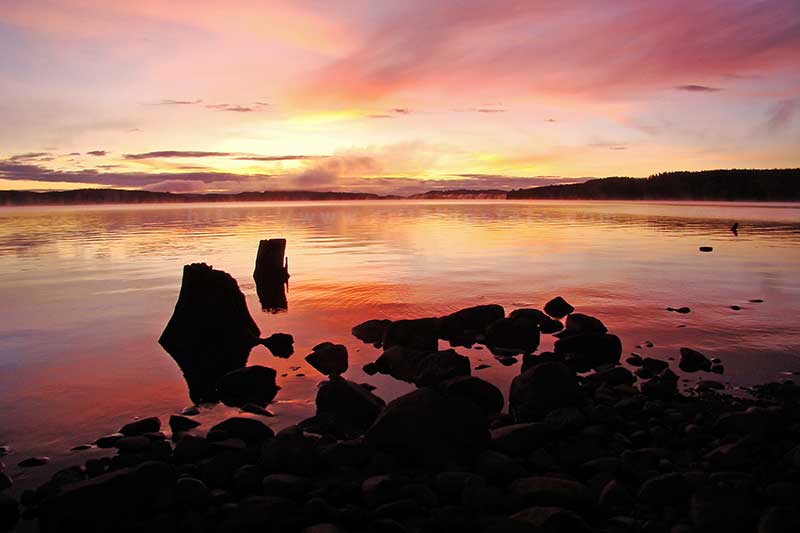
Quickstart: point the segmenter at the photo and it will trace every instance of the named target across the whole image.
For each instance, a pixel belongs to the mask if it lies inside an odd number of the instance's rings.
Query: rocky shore
[[[193,345],[172,334],[188,326],[175,316],[161,343],[179,352],[178,362],[191,381],[192,398],[214,396],[255,416],[232,417],[207,429],[194,420],[191,409],[166,421],[152,417],[135,420],[94,443],[117,454],[59,471],[39,489],[25,491],[18,502],[6,493],[12,480],[0,473],[0,528],[12,529],[19,520],[36,520],[41,532],[103,531],[280,532],[543,532],[754,532],[800,532],[800,387],[788,381],[755,387],[747,398],[728,396],[711,376],[724,372],[724,365],[687,346],[673,362],[631,354],[624,358],[622,344],[598,318],[580,313],[560,297],[537,309],[507,311],[498,305],[481,305],[445,316],[411,320],[371,320],[352,328],[356,338],[382,348],[382,356],[363,367],[367,374],[383,373],[416,385],[416,390],[386,403],[369,384],[347,380],[348,350],[343,344],[318,344],[305,361],[327,377],[317,391],[315,416],[274,433],[266,406],[279,392],[274,369],[255,365],[232,369],[219,359],[211,365],[225,374],[212,380],[191,361],[200,350],[207,364],[214,356],[202,335],[233,342],[233,356],[241,362],[255,343],[270,344],[277,357],[290,354],[291,336],[263,339],[233,290],[236,281],[221,276],[235,298],[224,298],[245,327],[233,320],[194,332]],[[520,371],[507,392],[472,374],[473,364],[456,348],[484,344],[502,364],[517,364]],[[703,375],[689,395],[679,392],[677,371]],[[183,312],[200,316],[197,299],[181,291]],[[553,352],[536,353],[542,335],[557,336]],[[198,266],[202,278],[218,276]],[[439,350],[440,342],[449,342],[451,349]]]

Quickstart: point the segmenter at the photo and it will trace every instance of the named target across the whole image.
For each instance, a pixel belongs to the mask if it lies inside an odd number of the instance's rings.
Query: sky
[[[382,2],[371,0],[135,0],[0,0],[0,189],[59,189],[107,187],[179,192],[226,192],[292,189],[356,191],[400,194],[454,188],[507,189],[579,181],[590,177],[647,175],[670,170],[800,167],[800,0],[461,0]]]

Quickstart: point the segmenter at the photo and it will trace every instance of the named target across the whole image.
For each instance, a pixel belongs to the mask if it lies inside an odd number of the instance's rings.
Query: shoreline
[[[752,531],[783,531],[774,524],[797,524],[800,517],[788,503],[800,486],[800,387],[786,383],[756,387],[750,399],[721,394],[712,362],[688,347],[681,355],[680,369],[707,378],[692,396],[679,394],[672,361],[630,356],[622,367],[622,348],[599,319],[549,304],[554,315],[531,309],[506,314],[499,306],[479,306],[434,319],[370,321],[355,327],[352,334],[366,343],[383,345],[383,355],[363,368],[416,384],[417,389],[387,404],[368,388],[340,376],[348,370],[345,346],[322,342],[306,360],[328,378],[317,392],[317,415],[276,433],[256,418],[275,426],[275,417],[236,417],[210,428],[194,426],[191,415],[170,418],[170,431],[161,434],[162,420],[145,417],[121,428],[121,433],[98,441],[105,449],[118,451],[111,459],[90,459],[83,467],[61,470],[46,484],[21,496],[24,521],[38,519],[43,531],[60,531],[76,523],[90,530],[116,529],[121,519],[142,521],[135,530],[194,520],[244,531],[269,525],[280,531],[435,531],[621,531],[637,525],[653,531]],[[473,364],[456,350],[481,343],[498,356],[521,358],[520,373],[507,391],[475,376]],[[541,335],[561,335],[554,351],[534,355]],[[431,351],[431,340],[448,340],[455,350]],[[234,393],[240,397],[249,386],[239,384]],[[254,388],[263,396],[264,381]]]

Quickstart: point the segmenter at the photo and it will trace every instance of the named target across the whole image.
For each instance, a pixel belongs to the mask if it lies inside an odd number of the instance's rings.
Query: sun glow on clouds
[[[703,168],[800,166],[800,71],[800,5],[794,0],[698,0],[586,2],[541,0],[364,2],[265,1],[147,0],[136,2],[69,0],[0,1],[0,116],[0,185],[4,188],[71,188],[89,185],[170,190],[245,190],[303,188],[389,192],[416,190],[416,186],[522,187],[521,177],[644,176],[658,171]],[[26,160],[15,155],[47,154]]]

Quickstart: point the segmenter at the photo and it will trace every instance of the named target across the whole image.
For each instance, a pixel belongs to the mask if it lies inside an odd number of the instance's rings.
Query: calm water
[[[409,388],[385,376],[367,377],[359,368],[379,354],[348,335],[352,326],[368,318],[405,318],[438,315],[480,303],[499,303],[507,307],[540,306],[552,296],[563,294],[578,310],[600,317],[623,341],[625,350],[663,357],[675,356],[680,346],[690,346],[722,359],[727,369],[723,379],[733,387],[783,378],[800,369],[800,205],[505,202],[386,202],[0,209],[0,444],[9,444],[15,452],[4,459],[19,488],[34,483],[44,470],[21,471],[14,465],[30,454],[53,457],[53,467],[80,462],[104,451],[68,452],[69,448],[109,433],[136,416],[167,416],[190,404],[186,386],[174,361],[155,343],[176,302],[183,264],[204,261],[235,276],[264,335],[285,331],[294,335],[296,353],[290,360],[273,359],[263,347],[254,348],[249,362],[276,367],[282,389],[271,409],[277,416],[267,421],[277,428],[312,415],[316,385],[322,378],[302,360],[313,345],[324,340],[347,343],[351,351],[349,378],[377,385],[376,393],[388,400]],[[286,236],[291,275],[287,313],[262,313],[251,274],[259,239]],[[493,365],[477,374],[506,388],[520,366],[502,367],[485,351],[459,349],[474,362]],[[199,420],[209,422],[237,411],[219,406],[204,410]],[[665,306],[691,306],[688,316],[666,312]],[[727,229],[733,221],[741,223],[738,238]],[[645,339],[655,343],[652,349],[635,349]],[[697,252],[700,245],[714,246],[713,254]],[[765,303],[747,303],[757,297]]]

